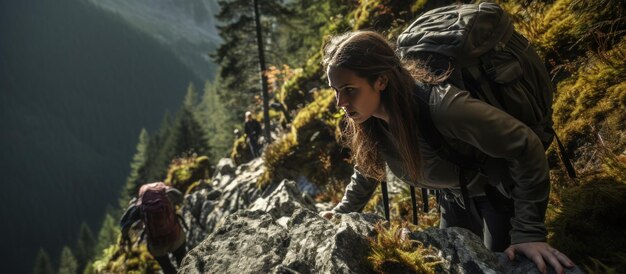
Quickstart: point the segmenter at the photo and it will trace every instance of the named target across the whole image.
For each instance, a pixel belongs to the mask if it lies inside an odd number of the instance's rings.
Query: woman
[[[563,266],[574,267],[569,258],[546,243],[546,232],[544,218],[549,190],[548,167],[542,144],[531,129],[504,112],[481,101],[470,97],[468,93],[448,84],[441,84],[447,75],[437,78],[412,66],[405,68],[385,38],[369,30],[348,33],[332,38],[325,48],[324,63],[330,85],[336,92],[337,106],[344,110],[348,119],[344,133],[355,164],[354,173],[341,201],[333,210],[319,213],[326,218],[331,218],[333,214],[360,211],[374,192],[378,182],[384,179],[386,166],[399,178],[407,183],[432,189],[440,189],[444,193],[441,205],[441,227],[459,226],[467,228],[483,238],[486,246],[494,251],[504,251],[511,260],[518,252],[533,260],[540,270],[546,273],[546,261],[559,273],[563,273]],[[419,109],[416,92],[427,92],[416,80],[434,84],[428,102],[432,119],[437,129],[454,149],[467,155],[483,153],[495,158],[506,159],[509,173],[514,185],[510,192],[499,186],[500,195],[511,197],[514,205],[509,211],[504,204],[494,204],[486,197],[485,190],[487,178],[479,172],[464,171],[470,203],[465,202],[460,194],[459,167],[440,158],[421,136],[418,123]]]

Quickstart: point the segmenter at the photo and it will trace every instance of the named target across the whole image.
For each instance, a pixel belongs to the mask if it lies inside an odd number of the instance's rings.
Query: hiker
[[[252,113],[249,111],[244,114],[245,116],[244,133],[246,134],[250,150],[254,158],[259,157],[259,152],[260,148],[258,142],[259,136],[261,133],[261,124],[252,117]]]
[[[335,214],[361,211],[373,194],[378,183],[384,181],[387,166],[392,173],[407,184],[440,191],[441,228],[452,227],[464,227],[483,238],[485,246],[494,251],[505,252],[512,261],[516,253],[525,254],[544,274],[547,262],[559,273],[563,273],[563,266],[573,267],[572,261],[565,255],[546,243],[546,231],[544,220],[550,186],[547,161],[542,143],[534,132],[527,126],[503,111],[471,96],[468,92],[449,83],[452,79],[447,79],[454,71],[435,74],[422,68],[403,64],[392,47],[382,35],[369,31],[355,31],[332,37],[324,49],[323,63],[330,87],[335,91],[337,107],[345,111],[346,125],[343,131],[347,146],[351,149],[355,169],[341,202],[330,211],[320,212],[320,216],[330,219]],[[505,161],[501,169],[510,177],[483,174],[482,170],[468,170],[442,158],[427,140],[427,135],[439,132],[443,142],[464,155],[485,155]],[[428,128],[424,119],[431,121],[432,128]],[[494,187],[489,182],[497,181]]]
[[[129,231],[137,222],[142,221],[145,228],[144,232],[147,237],[148,249],[150,253],[159,264],[165,274],[173,273],[177,272],[169,257],[169,253],[172,253],[179,268],[186,253],[186,237],[181,225],[185,225],[176,213],[175,205],[182,203],[183,199],[183,194],[175,188],[168,186],[161,182],[156,182],[141,186],[138,197],[131,200],[130,205],[120,220],[122,239],[122,244],[130,244]],[[140,240],[143,236],[143,232]]]

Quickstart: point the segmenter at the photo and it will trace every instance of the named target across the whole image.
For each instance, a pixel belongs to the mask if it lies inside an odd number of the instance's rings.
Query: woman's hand
[[[319,213],[319,217],[320,216],[324,218],[329,220],[334,216],[334,212],[330,211],[323,211]]]
[[[543,274],[547,273],[546,261],[551,265],[558,274],[564,274],[563,266],[570,268],[574,267],[574,263],[564,254],[553,248],[548,244],[544,242],[528,242],[526,243],[514,244],[508,247],[504,252],[510,260],[513,260],[517,252],[521,253],[534,262],[538,268]]]

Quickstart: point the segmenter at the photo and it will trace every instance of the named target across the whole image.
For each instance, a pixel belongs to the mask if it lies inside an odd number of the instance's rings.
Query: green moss
[[[556,62],[553,66],[566,65],[567,62],[572,61],[579,55],[589,49],[602,51],[612,48],[614,43],[620,40],[615,38],[621,37],[626,25],[622,14],[626,7],[625,2],[616,0],[592,1],[568,0],[559,0],[547,2],[515,0],[513,1],[496,1],[513,17],[515,26],[518,31],[530,40],[541,56]]]
[[[238,138],[237,138],[233,144],[233,147],[231,153],[231,158],[236,164],[240,164],[248,162],[254,158],[252,154],[248,145],[247,140],[245,135],[243,135]]]
[[[285,178],[294,179],[301,175],[306,177],[318,186],[324,186],[330,182],[345,181],[349,179],[351,168],[347,162],[347,150],[337,143],[336,132],[341,115],[337,113],[334,100],[334,94],[330,89],[316,91],[313,95],[313,101],[301,109],[293,120],[290,131],[268,146],[263,154],[266,170],[258,181],[258,185],[262,187],[273,181]]]
[[[615,269],[620,273],[626,272],[626,262],[624,258],[626,242],[626,210],[626,184],[602,173],[597,175],[584,178],[582,185],[571,188],[564,192],[562,198],[563,205],[560,212],[555,219],[546,224],[554,232],[549,240],[552,245],[561,250],[577,263],[591,267],[596,265],[592,259],[594,258],[608,266]]]
[[[293,76],[287,80],[285,84],[280,88],[278,99],[288,110],[296,110],[301,108],[308,103],[312,101],[313,97],[309,92],[309,90],[321,84],[320,79],[323,73],[322,69],[320,65],[321,61],[321,53],[317,52],[308,59],[303,69],[296,70]]]
[[[205,179],[209,179],[213,172],[208,157],[204,156],[197,157],[193,155],[192,156],[179,158],[172,161],[169,168],[165,183],[175,188],[188,193],[188,188],[195,182]]]
[[[425,248],[421,242],[409,239],[408,236],[402,236],[403,226],[396,224],[392,224],[390,228],[386,229],[382,223],[378,223],[375,227],[377,234],[376,238],[370,240],[372,252],[368,259],[374,265],[374,270],[380,273],[404,273],[408,272],[413,273],[435,273],[434,267],[442,262],[436,256],[436,251],[432,248]]]
[[[590,134],[593,126],[606,126],[613,132],[626,130],[626,126],[623,122],[626,117],[626,40],[622,40],[615,48],[600,55],[591,55],[572,77],[560,83],[558,87],[554,105],[554,119],[556,128],[562,132],[561,137],[566,142],[587,137],[595,138],[594,134]]]
[[[160,269],[158,264],[150,254],[145,244],[135,245],[130,247],[122,248],[118,244],[114,244],[105,249],[101,258],[96,259],[92,265],[96,273],[157,273]]]

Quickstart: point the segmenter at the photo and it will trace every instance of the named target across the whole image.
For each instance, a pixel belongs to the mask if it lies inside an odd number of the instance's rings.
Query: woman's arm
[[[514,184],[511,194],[514,201],[515,216],[512,218],[511,245],[504,251],[511,261],[518,252],[523,254],[534,262],[542,273],[547,273],[547,264],[551,265],[557,273],[564,273],[563,266],[571,268],[575,265],[566,255],[553,248],[545,242],[547,232],[544,222],[549,192],[549,170],[542,143],[532,130],[524,124],[508,114],[479,100],[470,97],[468,92],[459,90],[451,85],[432,88],[435,96],[431,96],[431,104],[433,104],[433,122],[443,135],[457,139],[473,146],[492,157],[505,159]]]
[[[355,166],[353,175],[351,177],[351,182],[347,186],[342,201],[333,208],[332,211],[338,213],[358,212],[362,210],[370,199],[378,184],[376,180],[366,177],[359,172]]]
[[[512,220],[511,240],[513,244],[528,242],[545,242],[547,233],[544,223],[544,218],[547,205],[549,190],[549,183],[548,166],[542,143],[530,128],[510,115],[482,101],[473,98],[466,92],[449,85],[432,88],[434,93],[431,97],[433,120],[442,135],[457,139],[473,146],[491,157],[505,159],[508,163],[508,168],[515,184],[512,190],[511,195],[514,201],[515,216]]]

